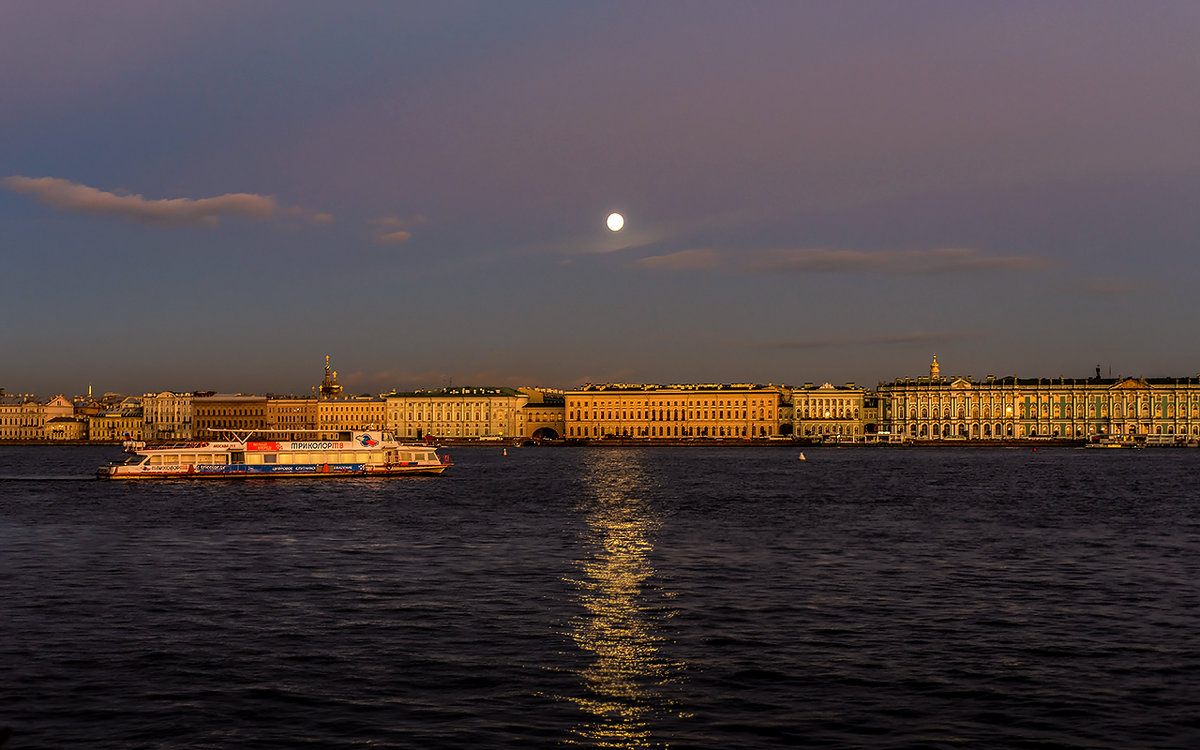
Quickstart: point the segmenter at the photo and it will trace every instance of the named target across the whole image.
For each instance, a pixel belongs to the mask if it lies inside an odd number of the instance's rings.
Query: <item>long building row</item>
[[[538,388],[454,388],[363,396],[345,396],[327,362],[324,380],[311,397],[233,394],[157,392],[137,397],[109,396],[104,399],[69,399],[61,395],[44,402],[29,396],[4,396],[0,389],[0,441],[141,439],[152,441],[202,439],[220,430],[261,431],[298,435],[373,427],[391,430],[404,440],[606,440],[795,439],[824,442],[992,441],[1117,438],[1181,444],[1200,440],[1200,378],[1121,378],[1049,379],[943,377],[935,356],[928,377],[899,378],[870,390],[856,385],[693,384],[685,385],[605,384],[564,391]]]

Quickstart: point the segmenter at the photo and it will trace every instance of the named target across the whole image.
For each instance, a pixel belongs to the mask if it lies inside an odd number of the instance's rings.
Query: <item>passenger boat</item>
[[[137,448],[126,461],[99,466],[98,477],[104,479],[327,477],[365,476],[371,477],[431,474],[439,474],[452,465],[449,456],[437,453],[434,446],[400,443],[388,431],[315,431],[313,440],[270,440],[271,431],[226,431],[218,431],[216,440],[157,445]],[[273,431],[288,438],[297,437],[297,431]]]
[[[1094,438],[1084,445],[1085,448],[1094,449],[1098,449],[1102,448],[1106,449],[1129,448],[1137,449],[1142,447],[1142,444],[1134,440],[1108,437],[1109,438]]]

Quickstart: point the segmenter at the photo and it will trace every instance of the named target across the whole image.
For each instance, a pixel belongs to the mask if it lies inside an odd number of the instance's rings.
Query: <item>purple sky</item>
[[[923,374],[935,352],[945,374],[1087,377],[1098,365],[1116,375],[1195,376],[1200,280],[1200,4],[1193,2],[501,2],[59,2],[5,4],[0,17],[0,386],[14,392],[193,390],[304,392],[319,381],[326,353],[355,393],[457,384],[573,387],[583,382],[858,382]],[[604,225],[611,210],[625,214],[626,228],[614,235]]]

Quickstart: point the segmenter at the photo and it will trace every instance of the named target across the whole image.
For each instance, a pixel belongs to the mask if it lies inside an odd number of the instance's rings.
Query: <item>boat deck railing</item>
[[[210,446],[210,442],[206,441],[183,441],[185,442],[166,443],[147,446],[148,449],[159,450],[166,450],[177,449],[181,450],[188,449],[195,449],[206,448]]]

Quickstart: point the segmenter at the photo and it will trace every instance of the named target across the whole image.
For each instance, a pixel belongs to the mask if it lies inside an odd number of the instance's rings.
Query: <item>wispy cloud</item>
[[[377,237],[376,242],[383,244],[398,244],[408,241],[412,236],[410,232],[406,230],[401,230],[393,232],[387,233]]]
[[[271,219],[277,213],[277,204],[273,197],[247,193],[233,193],[207,198],[148,199],[139,194],[127,194],[104,191],[61,178],[10,176],[0,182],[6,189],[19,194],[28,195],[57,210],[71,212],[113,216],[130,221],[168,226],[216,226],[222,216],[235,216],[259,220]]]
[[[914,275],[982,271],[1003,271],[1018,272],[1042,268],[1045,264],[1042,259],[1024,256],[990,256],[971,248],[942,248],[907,250],[868,251],[818,248],[794,248],[741,251],[705,248],[684,250],[664,255],[644,257],[634,262],[639,267],[658,270],[730,270],[758,273],[871,273],[893,275]]]
[[[722,255],[720,251],[709,249],[690,249],[665,255],[642,258],[637,264],[645,268],[665,270],[709,270],[717,268],[722,262]]]
[[[385,216],[374,219],[369,222],[372,226],[379,227],[383,233],[376,236],[376,242],[383,244],[398,244],[406,242],[413,237],[410,229],[413,225],[425,223],[427,219],[423,216],[417,215],[407,219],[395,216]]]
[[[334,223],[335,219],[332,214],[324,212],[313,212],[298,206],[290,208],[287,212],[287,215],[301,220],[309,224],[317,226],[328,225]]]

